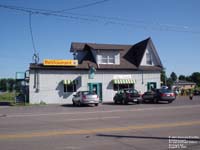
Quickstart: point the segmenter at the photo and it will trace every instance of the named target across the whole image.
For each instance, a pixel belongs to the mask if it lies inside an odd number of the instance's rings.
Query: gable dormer
[[[119,65],[120,63],[120,54],[119,50],[98,50],[96,54],[96,61],[98,65],[104,64],[108,64]]]
[[[160,59],[154,46],[151,40],[152,39],[149,39],[145,50],[143,56],[142,60],[140,64],[140,66],[162,66]]]
[[[122,46],[121,45],[105,44],[87,43],[72,43],[71,48],[71,52],[75,53],[74,54],[74,58],[78,59],[79,62],[82,62],[84,58],[85,60],[86,54],[87,56],[89,51],[92,55],[90,55],[97,65],[107,65],[105,64],[114,65],[120,65],[120,51],[122,50]]]
[[[145,52],[142,59],[141,65],[144,66],[154,66],[156,63],[155,57],[153,53],[151,48],[147,48],[145,51]]]
[[[87,44],[90,48],[91,47],[92,50],[91,50],[96,61],[97,65],[119,65],[120,63],[120,51],[122,50],[122,46],[121,45],[105,44],[99,44],[89,43]]]

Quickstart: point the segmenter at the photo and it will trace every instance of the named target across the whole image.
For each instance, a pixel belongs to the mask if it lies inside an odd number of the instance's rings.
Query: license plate
[[[167,94],[167,96],[170,96],[170,94]]]
[[[139,100],[135,99],[132,101],[136,102]]]

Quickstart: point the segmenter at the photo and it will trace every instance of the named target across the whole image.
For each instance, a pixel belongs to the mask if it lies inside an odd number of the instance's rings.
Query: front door
[[[157,83],[155,82],[148,82],[147,85],[147,91],[149,91],[153,90],[157,88]]]
[[[99,97],[100,102],[102,102],[102,83],[88,83],[89,91],[92,91],[96,93]]]

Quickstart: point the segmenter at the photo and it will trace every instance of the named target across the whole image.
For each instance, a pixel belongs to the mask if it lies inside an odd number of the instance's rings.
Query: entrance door
[[[148,82],[147,85],[147,91],[149,91],[157,88],[157,83],[155,82]]]
[[[99,97],[100,102],[102,102],[102,83],[88,83],[89,91],[94,91]]]

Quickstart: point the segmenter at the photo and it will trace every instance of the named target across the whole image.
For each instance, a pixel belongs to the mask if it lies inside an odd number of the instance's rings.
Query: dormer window
[[[102,55],[101,64],[114,64],[115,63],[115,59],[114,55]]]
[[[150,53],[148,51],[146,54],[146,64],[151,65],[152,65],[152,58]]]

